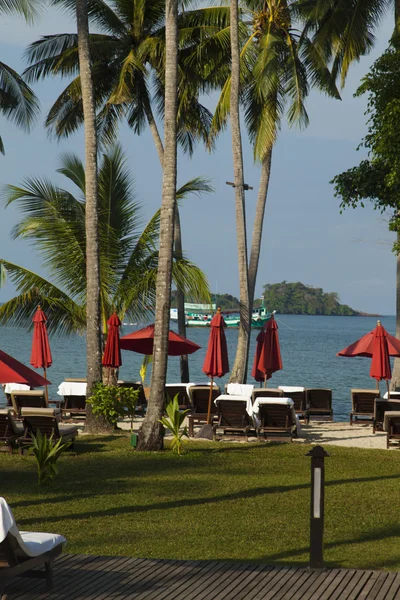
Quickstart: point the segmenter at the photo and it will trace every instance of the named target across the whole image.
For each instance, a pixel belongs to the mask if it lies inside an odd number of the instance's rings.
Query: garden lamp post
[[[330,454],[321,446],[315,446],[306,456],[311,456],[311,499],[310,522],[310,557],[309,566],[312,568],[324,568],[323,547],[324,517],[324,488],[325,484],[324,477],[324,459]]]

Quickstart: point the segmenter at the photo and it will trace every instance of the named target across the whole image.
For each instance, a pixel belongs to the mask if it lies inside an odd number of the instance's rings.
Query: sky
[[[377,31],[375,49],[351,68],[340,102],[315,92],[311,93],[307,103],[310,125],[305,131],[283,127],[273,153],[272,172],[267,204],[256,292],[259,297],[265,284],[283,281],[298,281],[339,294],[340,300],[357,310],[386,315],[395,313],[395,290],[396,260],[391,248],[394,237],[388,230],[388,216],[381,216],[369,206],[341,213],[330,182],[335,175],[359,163],[366,154],[356,149],[366,132],[365,98],[354,98],[353,94],[372,63],[386,49],[392,30],[392,16],[388,15]],[[229,126],[218,140],[215,151],[211,154],[199,145],[192,158],[179,154],[178,183],[182,184],[194,176],[203,175],[210,179],[215,191],[208,196],[187,198],[181,208],[182,235],[185,254],[206,273],[212,291],[238,296],[238,280],[234,190],[224,182],[234,179]],[[6,151],[5,157],[0,155],[0,257],[45,275],[40,258],[25,241],[11,239],[10,232],[21,216],[13,207],[5,208],[4,189],[7,184],[21,185],[26,177],[40,175],[62,184],[62,177],[56,173],[62,152],[73,152],[83,157],[83,131],[62,142],[49,138],[43,126],[44,116],[67,82],[54,78],[33,86],[41,104],[41,116],[29,135],[0,116],[0,131]],[[142,202],[144,219],[149,219],[160,206],[162,175],[154,145],[148,130],[138,138],[124,125],[120,131],[119,140],[131,166],[135,184],[136,199]],[[55,9],[47,9],[35,26],[28,26],[21,19],[2,16],[0,22],[0,60],[20,71],[24,69],[23,53],[27,45],[42,35],[75,31],[75,25],[69,17]],[[243,129],[245,181],[255,189],[246,192],[248,239],[251,235],[260,170],[253,162],[252,150]],[[15,295],[9,282],[0,291],[0,303]],[[204,101],[209,108],[215,106],[216,99],[215,94]]]

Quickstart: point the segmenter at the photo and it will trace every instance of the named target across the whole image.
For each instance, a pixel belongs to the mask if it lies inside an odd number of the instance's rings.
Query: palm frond
[[[215,191],[208,178],[199,176],[190,180],[183,185],[177,190],[176,195],[177,200],[183,200],[187,198],[191,193],[199,197],[204,193],[209,194]]]
[[[40,0],[0,0],[0,14],[18,14],[23,16],[28,23],[32,24],[39,15],[41,14],[43,6],[43,2]]]
[[[18,73],[4,63],[0,62],[0,112],[4,114],[6,118],[10,119],[20,127],[29,130],[39,111],[39,103],[34,93]]]

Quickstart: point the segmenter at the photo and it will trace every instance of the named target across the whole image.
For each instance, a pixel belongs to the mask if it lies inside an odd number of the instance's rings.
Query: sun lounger
[[[28,391],[15,391],[11,393],[12,406],[18,418],[21,418],[21,409],[25,407],[40,408],[47,408],[47,403],[46,398],[44,390],[30,390]]]
[[[214,437],[216,434],[218,429],[223,429],[224,434],[229,433],[240,433],[244,434],[247,440],[249,432],[252,426],[252,421],[250,416],[247,411],[249,401],[242,398],[239,399],[232,395],[232,399],[229,399],[229,395],[223,395],[218,398],[216,398],[215,403],[217,407],[217,421],[213,427]]]
[[[400,398],[398,397],[394,399],[375,398],[374,407],[373,432],[374,434],[376,430],[383,431],[384,427],[384,421],[385,415],[387,411],[400,411]]]
[[[53,442],[55,443],[61,438],[63,442],[71,442],[71,449],[78,432],[77,427],[72,425],[59,424],[59,414],[56,409],[48,408],[41,408],[37,409],[29,408],[22,408],[21,413],[24,431],[22,438],[21,436],[18,441],[21,454],[25,447],[29,446],[32,442],[32,434],[36,436],[39,429],[41,434],[50,437],[53,433]]]
[[[190,398],[189,397],[186,384],[185,385],[179,384],[174,385],[169,383],[165,388],[165,392],[166,402],[173,399],[178,394],[178,402],[180,410],[186,410],[191,408]]]
[[[350,425],[353,425],[353,421],[374,421],[375,404],[375,400],[379,395],[379,391],[370,389],[351,389],[352,410],[350,413]]]
[[[266,397],[271,398],[275,397],[280,398],[284,396],[284,392],[278,388],[254,388],[252,394],[252,399],[253,405],[257,399],[257,398]]]
[[[202,385],[195,385],[190,387],[189,392],[190,400],[192,407],[192,411],[188,416],[188,425],[189,436],[194,437],[194,424],[205,424],[207,421],[208,408],[210,392],[210,386]],[[220,388],[214,385],[213,387],[211,403],[211,417],[215,416],[217,409],[215,404],[215,400],[220,394]]]
[[[121,387],[130,388],[135,390],[139,390],[138,400],[135,408],[135,412],[142,416],[144,416],[147,409],[147,401],[144,390],[143,385],[139,382],[127,381],[119,380],[117,385]]]
[[[389,448],[390,443],[394,441],[396,442],[400,442],[400,411],[397,410],[393,411],[386,411],[384,418],[384,429],[387,433],[387,448]]]
[[[5,499],[0,497],[0,596],[5,593],[6,584],[14,577],[25,576],[46,579],[47,589],[50,589],[52,584],[52,566],[54,559],[62,553],[63,546],[66,540],[62,535],[47,533],[19,532],[12,513]],[[44,571],[36,568],[42,566],[46,567]],[[40,594],[39,590],[32,595]]]
[[[10,453],[12,452],[17,440],[22,436],[24,432],[22,424],[16,422],[13,417],[11,410],[7,408],[8,409],[0,409],[0,449],[4,449]]]
[[[306,420],[307,422],[307,410],[306,395],[306,391],[304,387],[290,386],[279,386],[279,389],[284,392],[284,396],[292,399],[294,403],[295,412],[299,419]]]
[[[263,434],[265,438],[276,438],[284,436],[291,441],[293,437],[297,435],[296,415],[294,409],[294,404],[292,400],[288,398],[265,398],[259,397],[253,406],[253,416],[259,424],[257,427],[257,435]]]
[[[64,381],[67,382],[83,383],[87,383],[87,378],[83,377],[79,378],[65,378]]]
[[[306,418],[307,424],[310,420],[310,418],[324,420],[333,421],[332,396],[332,389],[314,388],[310,388],[306,390],[307,420]]]

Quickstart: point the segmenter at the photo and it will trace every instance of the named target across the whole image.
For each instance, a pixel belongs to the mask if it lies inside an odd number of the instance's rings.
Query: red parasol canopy
[[[35,368],[41,368],[46,369],[52,365],[52,358],[46,325],[47,317],[39,305],[32,319],[34,325],[30,363]]]
[[[17,360],[4,352],[0,350],[0,384],[13,383],[20,383],[35,387],[50,385],[52,383]]]
[[[121,326],[121,322],[117,314],[115,313],[107,320],[108,332],[107,339],[104,353],[102,361],[103,365],[117,370],[122,364],[120,346],[119,329]]]
[[[252,374],[257,381],[263,380],[265,381],[271,377],[273,373],[283,369],[282,364],[278,333],[278,326],[272,314],[263,331],[257,336],[257,345]]]
[[[147,355],[153,355],[154,329],[154,324],[151,325],[120,338],[120,345],[121,349],[132,351]],[[169,330],[168,356],[177,356],[194,353],[201,348],[197,344],[179,335],[173,331]]]
[[[386,332],[379,320],[376,328],[346,348],[337,353],[337,356],[354,357],[359,356],[368,357],[372,357],[370,372],[370,376],[374,378],[378,381],[382,379],[389,380],[391,377],[391,373],[389,357],[400,357],[400,340]]]
[[[226,374],[229,370],[227,344],[224,329],[226,326],[220,307],[214,316],[210,323],[210,333],[208,347],[203,366],[203,371],[207,376],[212,378],[217,377],[221,377]]]

